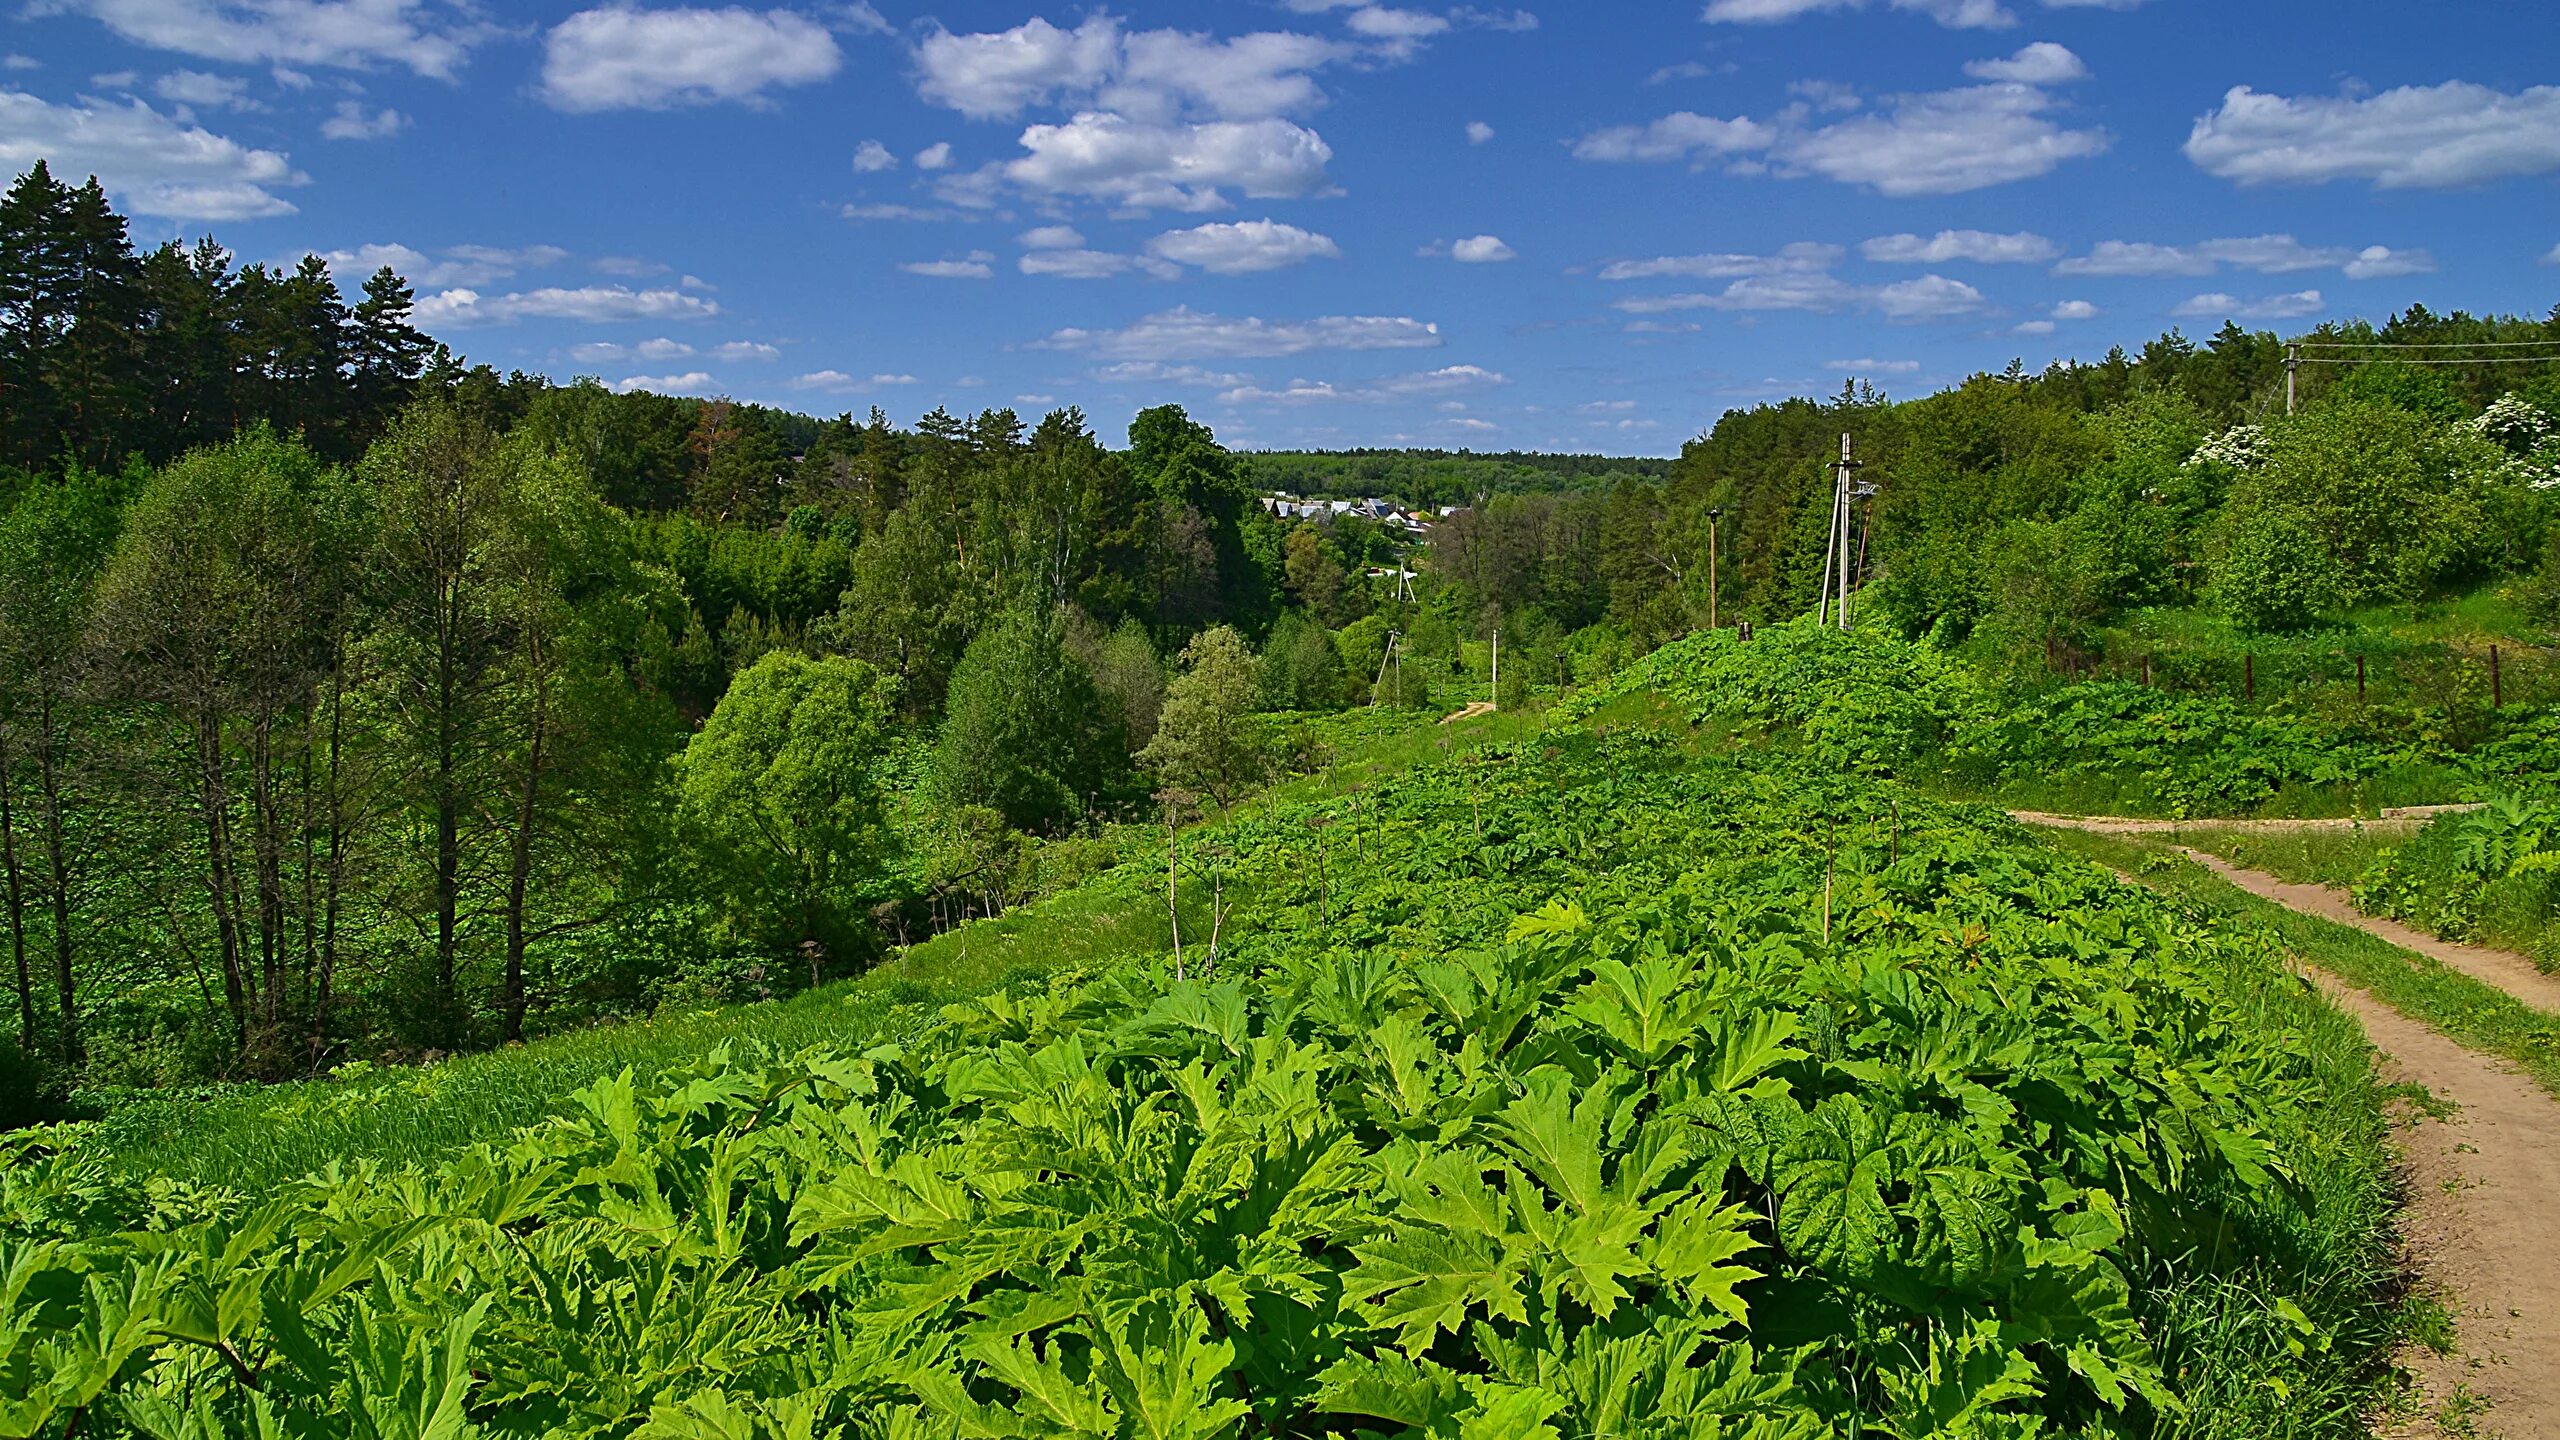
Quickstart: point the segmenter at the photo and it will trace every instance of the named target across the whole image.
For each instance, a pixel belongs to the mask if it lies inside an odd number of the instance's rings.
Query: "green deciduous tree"
[[[879,767],[893,739],[897,681],[861,660],[775,651],[739,675],[681,761],[681,821],[705,843],[712,868],[726,893],[731,920],[742,932],[774,944],[816,944],[828,953],[843,954],[858,942],[867,889],[891,844]]]
[[[1194,638],[1182,653],[1184,672],[1169,685],[1156,737],[1138,759],[1150,771],[1174,785],[1203,793],[1222,805],[1240,797],[1267,775],[1270,763],[1267,744],[1252,720],[1261,696],[1260,663],[1235,629],[1219,625]]]
[[[1111,706],[1105,705],[1091,675],[1065,644],[1063,626],[1053,615],[1024,609],[1010,612],[975,637],[954,673],[936,759],[936,791],[945,803],[987,806],[1024,831],[1053,834],[1070,826],[1115,788],[1125,767],[1126,746]]]

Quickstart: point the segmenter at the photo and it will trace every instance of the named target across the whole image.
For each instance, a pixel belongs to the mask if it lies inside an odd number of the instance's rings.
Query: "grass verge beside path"
[[[77,1149],[135,1181],[159,1177],[259,1194],[340,1161],[421,1161],[495,1139],[567,1109],[576,1090],[628,1068],[643,1077],[726,1046],[791,1052],[822,1043],[848,1050],[898,1042],[937,1022],[942,1006],[996,989],[1017,977],[1169,949],[1160,846],[1083,885],[994,919],[972,922],[913,946],[869,973],[785,1000],[659,1016],[548,1037],[512,1049],[461,1056],[428,1067],[397,1067],[197,1098],[142,1096],[118,1105],[106,1120],[72,1133]],[[1185,832],[1209,840],[1227,822],[1271,808],[1358,790],[1401,771],[1535,731],[1543,717],[1535,712],[1491,714],[1441,727],[1434,718],[1350,713],[1331,722],[1359,746],[1316,774],[1286,781]],[[1186,939],[1210,933],[1207,885],[1184,879],[1183,918]],[[1225,897],[1231,914],[1240,896],[1231,884]]]
[[[2560,1097],[2560,1016],[2530,1008],[2500,990],[2354,928],[2299,913],[2242,891],[2177,853],[2164,841],[2049,829],[2042,832],[2055,847],[2115,868],[2200,914],[2265,924],[2296,954],[2468,1048],[2511,1061],[2550,1093]]]

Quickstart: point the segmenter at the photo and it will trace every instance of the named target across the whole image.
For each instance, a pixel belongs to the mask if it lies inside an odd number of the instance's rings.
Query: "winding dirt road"
[[[2357,1016],[2383,1056],[2386,1079],[2419,1084],[2454,1111],[2443,1117],[2405,1106],[2399,1146],[2407,1191],[2400,1222],[2407,1262],[2426,1290],[2438,1296],[2456,1318],[2455,1346],[2446,1356],[2415,1346],[2398,1358],[2417,1380],[2417,1407],[2382,1433],[2394,1436],[2501,1436],[2511,1440],[2560,1438],[2560,1101],[2509,1064],[2462,1047],[2363,991],[2315,969],[2311,975],[2336,1002]],[[2247,892],[2292,909],[2355,928],[2440,961],[2538,1008],[2560,1013],[2560,981],[2541,974],[2521,955],[2446,942],[2357,912],[2340,891],[2288,882],[2188,848],[2184,853]],[[2022,821],[2116,834],[2161,834],[2177,828],[2167,823],[2020,814]],[[2305,829],[2324,822],[2257,822]]]

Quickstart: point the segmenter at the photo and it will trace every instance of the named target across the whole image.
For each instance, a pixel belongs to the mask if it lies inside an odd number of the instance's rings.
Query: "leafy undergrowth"
[[[163,1183],[137,1195],[77,1152],[0,1171],[0,1431],[156,1434],[1663,1437],[2345,1434],[2356,1428],[2385,1332],[2382,1117],[2362,1038],[2250,936],[2175,921],[2148,898],[1978,812],[1761,760],[1696,760],[1657,740],[1557,732],[1521,748],[1459,756],[1365,790],[1241,815],[1219,838],[1220,944],[1009,984],[889,1043],[710,1056],[689,1071],[589,1085],[573,1112],[435,1165],[347,1165],[261,1200]]]
[[[2113,837],[2070,831],[2045,832],[2053,845],[2133,875],[2199,922],[2260,929],[2288,949],[2470,1049],[2505,1058],[2560,1098],[2560,1017],[2534,1009],[2497,988],[2354,927],[2303,914],[2245,892],[2171,849],[2167,841],[2151,837]]]
[[[1832,767],[1889,775],[1953,793],[1994,796],[2011,805],[2089,813],[2156,815],[2342,814],[2460,798],[2529,745],[2485,746],[2477,763],[2452,749],[2421,724],[2390,726],[2379,717],[2346,725],[2306,714],[2247,708],[2223,698],[2173,695],[2125,682],[2089,682],[2012,695],[1993,689],[1945,652],[1867,628],[1847,635],[1800,622],[1764,628],[1746,645],[1730,631],[1702,632],[1674,642],[1573,703],[1572,714],[1601,713],[1647,691],[1684,710],[1692,723],[1734,726]],[[2498,722],[2518,742],[2542,735],[2545,721],[2512,711]]]

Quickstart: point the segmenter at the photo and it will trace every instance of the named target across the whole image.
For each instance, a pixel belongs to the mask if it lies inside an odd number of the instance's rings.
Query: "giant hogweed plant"
[[[2127,891],[1924,801],[1866,810],[1814,779],[1676,764],[1656,746],[1566,740],[1478,765],[1472,804],[1442,770],[1369,798],[1377,851],[1420,854],[1315,891],[1302,816],[1239,837],[1264,921],[1208,979],[1140,961],[955,1007],[918,1043],[855,1055],[709,1056],[691,1076],[591,1086],[575,1113],[433,1168],[326,1172],[265,1201],[163,1192],[126,1230],[99,1230],[95,1178],[76,1158],[21,1157],[0,1205],[0,1435],[851,1437],[1749,1437],[2152,1434],[2181,1422],[2181,1391],[2144,1316],[2158,1288],[2227,1264],[2234,1234],[2297,1203],[2281,1154],[2303,1123],[2302,1062],[2232,1013],[2220,980],[2267,957],[2168,920]]]

